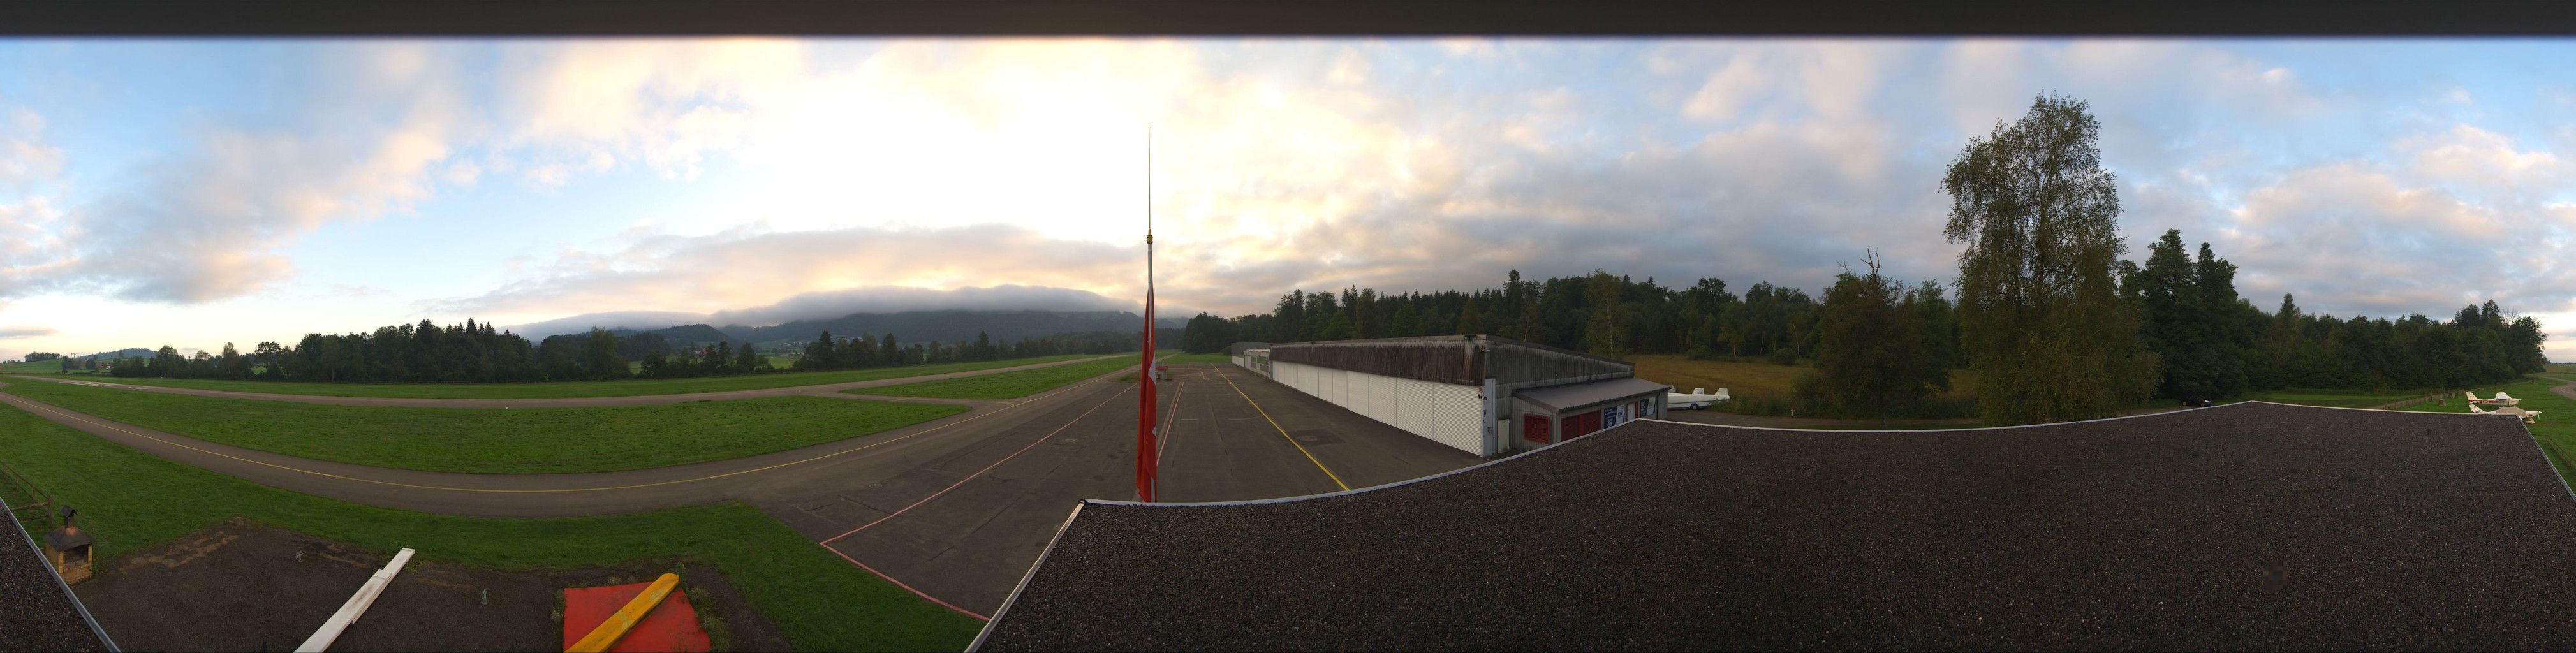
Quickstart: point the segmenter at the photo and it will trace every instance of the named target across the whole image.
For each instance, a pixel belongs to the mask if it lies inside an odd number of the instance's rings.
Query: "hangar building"
[[[1635,378],[1633,365],[1619,360],[1500,337],[1477,335],[1394,338],[1271,344],[1245,343],[1234,351],[1237,363],[1293,388],[1412,433],[1473,454],[1491,457],[1516,449],[1534,449],[1636,419],[1662,417],[1667,386]]]
[[[1233,364],[1261,373],[1266,376],[1270,374],[1269,351],[1272,343],[1251,342],[1237,342],[1227,348]]]

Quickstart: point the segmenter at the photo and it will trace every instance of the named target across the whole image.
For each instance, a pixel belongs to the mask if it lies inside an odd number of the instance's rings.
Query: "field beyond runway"
[[[633,405],[700,400],[721,400],[797,394],[826,394],[841,390],[1022,370],[1120,356],[1078,354],[1035,358],[932,365],[688,378],[516,383],[415,383],[285,382],[33,374],[21,378],[95,384],[139,390],[218,397],[347,405],[477,408]]]
[[[2121,650],[2576,649],[2565,615],[2576,613],[2576,500],[2520,424],[2509,418],[2243,403],[2118,420],[1933,433],[1780,431],[1642,421],[1451,476],[1346,496],[1233,507],[1087,505],[992,631],[984,650],[1479,649]]]

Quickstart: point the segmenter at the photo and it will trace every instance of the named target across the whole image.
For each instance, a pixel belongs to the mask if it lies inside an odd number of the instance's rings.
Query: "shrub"
[[[1797,353],[1793,350],[1789,349],[1779,349],[1772,352],[1769,357],[1769,361],[1776,364],[1785,365],[1795,365],[1798,361]]]

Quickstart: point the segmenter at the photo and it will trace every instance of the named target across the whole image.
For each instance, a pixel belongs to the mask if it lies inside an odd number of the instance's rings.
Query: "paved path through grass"
[[[617,405],[823,393],[846,389],[1013,371],[1066,363],[1111,358],[1118,355],[1077,354],[1048,357],[934,365],[675,379],[641,379],[612,381],[462,384],[452,383],[368,383],[280,382],[61,375],[28,375],[19,378],[104,383],[130,388],[182,394],[350,405],[389,405],[499,408],[506,403],[540,401],[560,406]]]

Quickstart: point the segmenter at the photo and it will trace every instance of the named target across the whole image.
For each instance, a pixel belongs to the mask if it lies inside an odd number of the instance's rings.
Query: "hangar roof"
[[[1489,378],[1503,384],[1555,381],[1577,381],[1632,376],[1634,365],[1621,360],[1502,337],[1475,335],[1471,336],[1437,336],[1281,343],[1270,346],[1272,361],[1316,365],[1380,375],[1439,382],[1479,385]]]
[[[1518,391],[1511,396],[1554,409],[1570,409],[1642,394],[1666,392],[1672,389],[1667,385],[1631,377]]]

